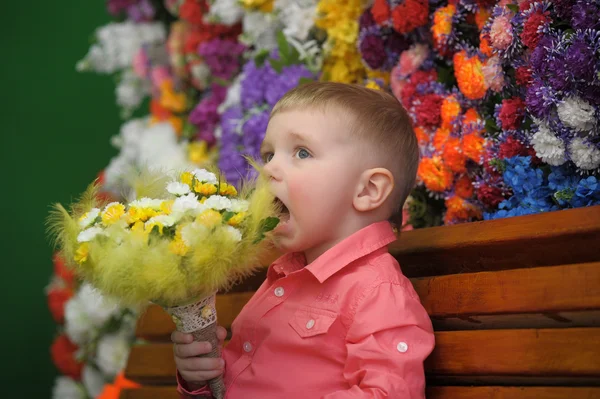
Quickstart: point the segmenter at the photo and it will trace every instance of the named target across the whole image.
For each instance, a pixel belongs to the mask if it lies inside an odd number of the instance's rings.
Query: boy
[[[433,349],[434,339],[431,323],[412,286],[386,248],[396,237],[388,220],[401,223],[402,207],[414,184],[418,160],[418,145],[407,113],[392,95],[357,86],[334,83],[308,83],[290,91],[274,106],[261,149],[265,172],[270,177],[273,192],[284,207],[286,215],[275,232],[277,244],[286,254],[269,266],[266,280],[233,323],[231,340],[223,352],[223,359],[196,358],[211,351],[208,342],[193,342],[190,335],[175,332],[172,336],[180,391],[184,399],[210,394],[205,385],[207,380],[224,373],[228,399],[359,398],[424,398],[424,377],[423,362]],[[220,339],[226,335],[221,327]]]

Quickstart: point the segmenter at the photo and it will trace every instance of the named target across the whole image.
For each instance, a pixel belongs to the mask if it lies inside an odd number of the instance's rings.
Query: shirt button
[[[402,353],[404,353],[408,350],[408,346],[407,343],[403,342],[399,342],[397,346],[397,350]]]
[[[246,341],[243,345],[243,348],[245,352],[251,352],[252,350],[252,344],[250,342]]]
[[[274,291],[275,296],[280,297],[282,297],[283,296],[285,292],[283,287],[277,287]]]
[[[313,328],[315,324],[315,320],[313,319],[311,319],[307,322],[306,327],[308,329],[309,329]]]

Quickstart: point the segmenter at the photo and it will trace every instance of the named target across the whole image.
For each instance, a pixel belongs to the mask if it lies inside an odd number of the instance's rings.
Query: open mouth
[[[280,216],[281,222],[284,223],[288,221],[289,221],[290,216],[289,211],[286,205],[280,199],[276,197],[274,201],[274,202],[278,209]]]

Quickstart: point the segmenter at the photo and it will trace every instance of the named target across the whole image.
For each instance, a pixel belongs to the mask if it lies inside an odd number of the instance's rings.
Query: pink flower
[[[146,53],[144,49],[140,48],[138,52],[134,57],[132,65],[134,72],[138,77],[142,78],[146,78],[148,73],[148,65],[149,61]]]
[[[512,25],[511,24],[509,15],[503,14],[494,19],[490,29],[490,42],[495,49],[502,50],[506,50],[513,41]]]
[[[403,77],[407,77],[416,71],[423,63],[429,54],[429,49],[427,45],[423,44],[416,44],[409,49],[401,53],[398,64],[397,64],[395,73]]]
[[[505,85],[505,81],[501,63],[498,56],[494,56],[486,60],[482,70],[484,77],[485,85],[492,90],[496,92],[500,92]]]
[[[155,87],[161,87],[162,83],[165,81],[171,79],[170,74],[168,68],[164,66],[160,66],[158,67],[154,67],[151,72],[151,76],[153,85]]]

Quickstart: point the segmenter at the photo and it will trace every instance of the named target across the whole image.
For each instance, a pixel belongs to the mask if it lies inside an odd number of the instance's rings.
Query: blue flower
[[[590,176],[584,179],[581,179],[575,191],[575,195],[573,197],[571,201],[571,205],[575,207],[579,207],[588,206],[596,204],[600,204],[600,185],[597,178],[594,176]]]

